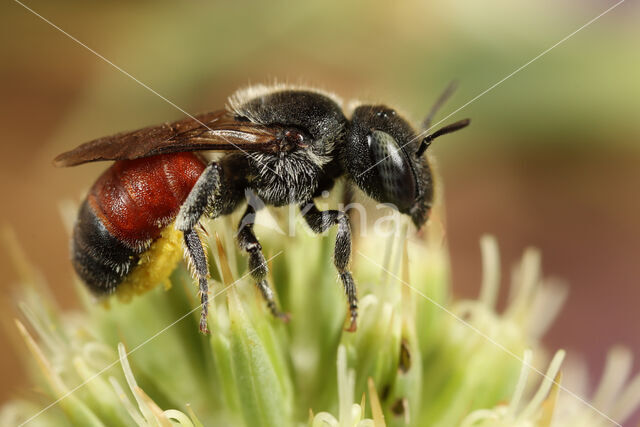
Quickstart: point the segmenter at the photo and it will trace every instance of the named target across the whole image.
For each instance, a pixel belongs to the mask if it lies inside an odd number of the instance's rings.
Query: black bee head
[[[409,215],[419,229],[427,220],[433,198],[433,182],[431,170],[424,153],[434,138],[466,127],[469,123],[468,119],[451,124],[425,136],[417,135],[411,125],[394,110],[382,105],[374,106],[365,105],[355,109],[347,137],[347,141],[343,154],[346,169],[353,180],[362,190],[377,201],[393,205],[399,212]],[[438,102],[425,122],[430,123],[431,116],[437,107]]]
[[[401,117],[396,111],[385,106],[361,106],[355,109],[343,154],[346,169],[355,183],[368,195],[379,202],[393,205],[398,211],[411,217],[415,225],[419,228],[426,222],[433,196],[432,175],[425,156],[417,155],[421,142],[415,139],[416,133],[406,120]]]

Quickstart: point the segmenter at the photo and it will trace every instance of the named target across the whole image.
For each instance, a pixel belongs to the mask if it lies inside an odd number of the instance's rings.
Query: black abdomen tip
[[[111,235],[85,198],[81,206],[74,229],[71,249],[73,266],[79,276],[94,294],[101,295],[113,293],[118,285],[122,282],[136,264],[140,255]]]

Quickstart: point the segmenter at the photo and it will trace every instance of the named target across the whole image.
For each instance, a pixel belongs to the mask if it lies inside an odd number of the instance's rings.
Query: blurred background
[[[475,296],[481,283],[481,261],[478,240],[483,233],[496,234],[501,248],[504,284],[525,247],[532,245],[542,249],[544,273],[566,280],[570,297],[546,340],[549,349],[566,348],[570,354],[583,355],[596,382],[608,348],[621,343],[640,355],[638,302],[640,298],[640,122],[639,5],[625,2],[447,120],[472,117],[472,127],[435,143],[432,150],[441,179],[456,296]],[[513,2],[508,0],[419,2],[324,1],[320,2],[87,2],[30,0],[25,4],[191,114],[221,108],[234,89],[252,83],[284,82],[309,84],[335,92],[342,97],[382,102],[398,108],[418,123],[451,79],[459,80],[459,89],[437,118],[446,116],[616,3],[601,1],[561,1]],[[108,164],[92,164],[64,170],[54,169],[50,160],[57,154],[99,136],[181,118],[184,114],[11,0],[1,4],[0,96],[0,184],[3,200],[0,223],[14,229],[31,262],[43,272],[62,307],[75,307],[66,231],[58,213],[61,200],[78,200]],[[0,402],[15,394],[23,380],[22,366],[2,330]],[[2,297],[10,301],[17,278],[8,257],[0,256]]]

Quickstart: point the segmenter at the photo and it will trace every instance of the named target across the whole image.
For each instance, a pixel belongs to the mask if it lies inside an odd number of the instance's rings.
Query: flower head
[[[81,286],[77,287],[86,304],[80,312],[62,312],[56,307],[37,275],[26,275],[21,300],[22,315],[16,324],[33,361],[32,379],[36,386],[27,397],[6,404],[0,413],[0,424],[83,425],[286,425],[302,424],[347,426],[388,425],[476,426],[495,425],[562,425],[568,419],[576,425],[606,425],[606,418],[576,400],[561,395],[560,366],[565,352],[556,353],[545,376],[540,376],[546,353],[539,340],[560,307],[566,288],[540,277],[540,255],[534,250],[526,251],[512,278],[510,302],[504,312],[497,312],[495,303],[499,282],[498,248],[492,237],[481,240],[484,268],[480,297],[476,300],[455,300],[451,295],[447,254],[438,240],[416,241],[407,238],[406,226],[387,238],[371,236],[358,240],[354,251],[353,268],[361,296],[359,329],[354,334],[343,331],[347,305],[331,264],[333,236],[313,237],[300,230],[295,237],[265,236],[263,243],[279,303],[292,317],[288,324],[271,317],[246,273],[244,258],[234,248],[233,219],[220,220],[210,234],[212,289],[208,336],[198,333],[198,300],[186,267],[180,265],[170,277],[171,288],[157,287],[127,303],[113,301],[110,307],[94,304]],[[623,420],[638,403],[638,378],[625,389],[621,378],[628,374],[610,367],[594,400],[595,406]],[[617,366],[628,358],[618,349],[612,354]]]

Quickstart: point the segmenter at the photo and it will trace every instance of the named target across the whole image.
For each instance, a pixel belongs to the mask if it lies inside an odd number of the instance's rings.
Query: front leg
[[[239,223],[237,237],[238,244],[241,249],[249,254],[249,272],[255,281],[257,286],[266,302],[269,309],[274,316],[286,321],[288,320],[288,315],[279,310],[275,301],[273,292],[266,279],[268,272],[268,267],[260,245],[253,231],[253,225],[255,221],[256,211],[250,201]]]
[[[186,256],[192,269],[192,274],[198,282],[201,302],[201,315],[199,328],[202,333],[208,333],[207,323],[208,309],[208,284],[209,270],[205,252],[201,240],[194,228],[198,223],[203,214],[209,209],[213,202],[213,198],[219,191],[221,179],[221,173],[219,165],[215,163],[211,163],[206,167],[181,207],[175,222],[176,229],[183,232]]]
[[[338,228],[336,239],[334,254],[334,263],[338,271],[345,290],[348,301],[350,314],[350,325],[347,330],[351,332],[355,331],[357,327],[357,296],[355,283],[350,272],[348,270],[351,252],[351,237],[350,224],[347,216],[343,211],[335,210],[319,211],[314,202],[311,201],[301,206],[301,212],[310,228],[315,232],[319,234],[324,232],[330,227],[337,224]]]

